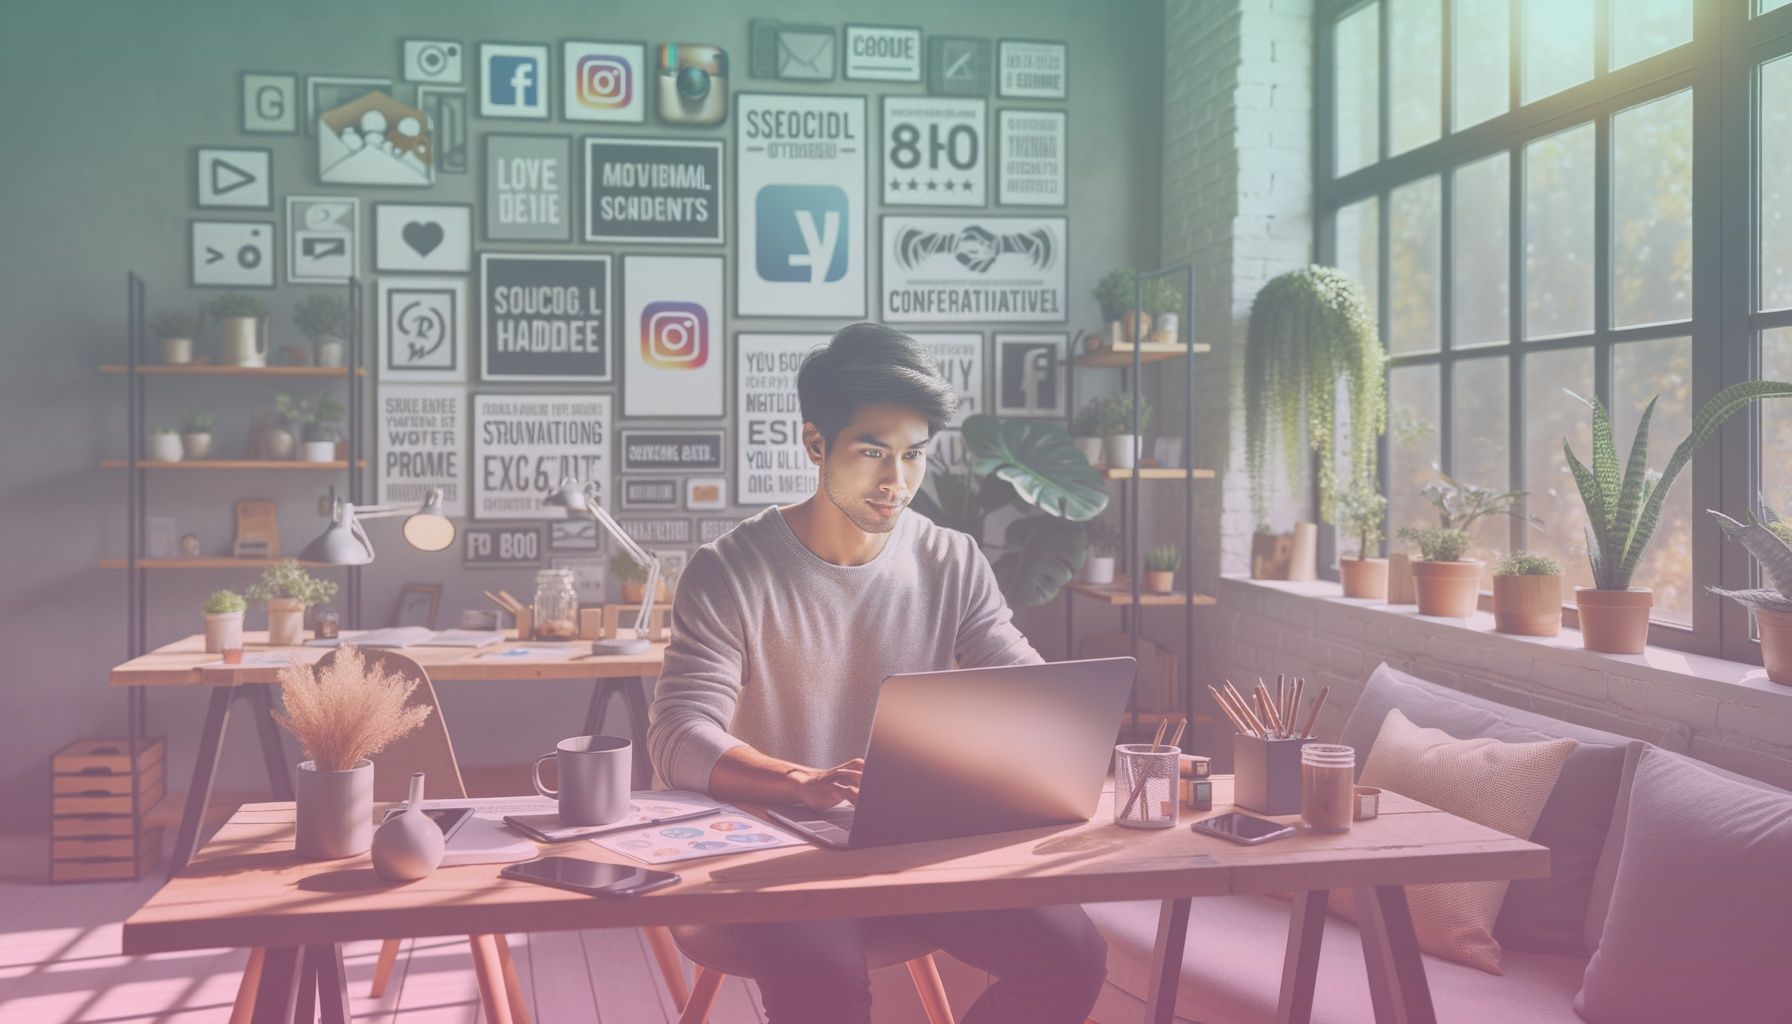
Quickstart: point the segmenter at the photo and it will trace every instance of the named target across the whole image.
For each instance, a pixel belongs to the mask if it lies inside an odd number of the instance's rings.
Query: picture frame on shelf
[[[438,583],[425,583],[409,582],[403,584],[395,600],[389,623],[390,627],[419,626],[434,630],[444,587]]]
[[[178,532],[176,520],[170,517],[148,517],[145,521],[145,557],[152,559],[174,559],[178,553]]]

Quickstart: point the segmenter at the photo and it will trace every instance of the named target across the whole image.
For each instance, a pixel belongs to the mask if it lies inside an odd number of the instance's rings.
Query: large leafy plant
[[[1768,587],[1736,590],[1711,587],[1711,593],[1732,599],[1753,610],[1792,612],[1792,543],[1792,530],[1763,501],[1760,517],[1745,513],[1745,521],[1739,522],[1715,510],[1707,510],[1717,520],[1727,536],[1740,542],[1756,560]]]
[[[1658,525],[1666,495],[1694,453],[1724,421],[1751,402],[1767,398],[1792,397],[1792,382],[1751,381],[1732,385],[1711,398],[1695,415],[1689,434],[1678,444],[1665,468],[1658,475],[1647,467],[1649,427],[1657,399],[1651,398],[1639,421],[1622,476],[1609,415],[1602,402],[1566,392],[1593,409],[1592,468],[1582,463],[1564,438],[1564,455],[1573,474],[1589,519],[1586,547],[1597,590],[1625,590]]]
[[[1080,571],[1088,550],[1085,523],[1099,515],[1109,504],[1105,481],[1079,451],[1064,428],[1053,422],[975,415],[966,419],[961,430],[972,460],[968,472],[929,474],[929,489],[917,494],[911,507],[938,524],[970,534],[990,554],[995,575],[1008,604],[1019,607],[1047,604]],[[1024,513],[1007,526],[1001,545],[985,543],[985,521],[989,515],[1010,506]]]

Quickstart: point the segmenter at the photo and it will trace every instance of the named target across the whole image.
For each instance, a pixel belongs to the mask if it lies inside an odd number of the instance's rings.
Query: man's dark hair
[[[947,425],[957,409],[958,397],[930,354],[912,338],[882,323],[856,322],[838,330],[827,345],[813,351],[804,359],[796,379],[802,419],[815,424],[827,446],[851,421],[860,404],[895,404],[914,410],[928,419],[930,437]]]

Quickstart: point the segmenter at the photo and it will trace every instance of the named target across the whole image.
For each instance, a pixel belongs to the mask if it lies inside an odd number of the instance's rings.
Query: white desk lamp
[[[337,565],[364,565],[374,561],[374,551],[370,540],[361,524],[363,520],[407,515],[402,531],[406,541],[416,548],[428,552],[440,551],[451,545],[456,535],[455,526],[442,512],[442,493],[440,487],[430,487],[421,507],[412,505],[359,506],[332,496],[328,498],[330,522],[322,534],[307,545],[299,556],[302,560]]]
[[[633,637],[625,639],[620,637],[593,641],[593,653],[603,655],[633,655],[645,653],[651,649],[650,641],[652,606],[660,577],[660,559],[641,547],[623,530],[600,504],[598,496],[599,487],[595,481],[588,481],[582,487],[571,477],[567,477],[543,500],[546,506],[565,508],[569,515],[582,512],[599,524],[632,560],[647,570],[644,596],[635,621]]]

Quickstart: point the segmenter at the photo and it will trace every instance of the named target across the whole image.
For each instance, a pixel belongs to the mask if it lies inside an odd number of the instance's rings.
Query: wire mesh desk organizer
[[[1168,744],[1162,743],[1168,719],[1160,722],[1152,744],[1120,744],[1116,746],[1115,778],[1116,782],[1115,823],[1125,827],[1140,828],[1170,828],[1178,823],[1178,789],[1182,751],[1178,745],[1188,722],[1182,719]]]

